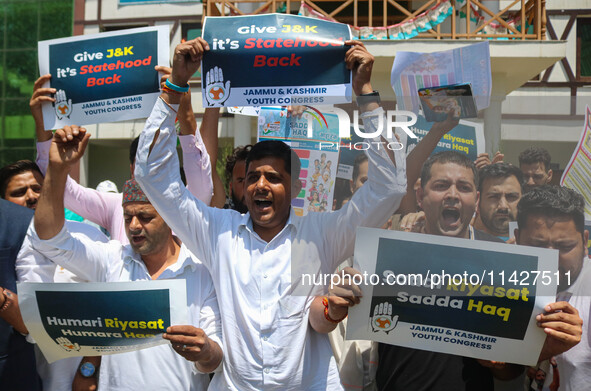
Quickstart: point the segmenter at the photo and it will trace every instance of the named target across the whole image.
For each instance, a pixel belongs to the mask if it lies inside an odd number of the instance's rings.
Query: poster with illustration
[[[339,119],[337,115],[328,111],[321,111],[308,105],[300,118],[289,116],[286,108],[278,107],[262,107],[259,115],[258,130],[258,141],[271,139],[284,141],[290,145],[299,157],[301,164],[301,168],[299,178],[302,184],[302,190],[292,202],[292,206],[296,215],[303,216],[310,212],[320,212],[332,210],[338,159]]]
[[[421,107],[421,103],[418,90],[425,88],[431,88],[449,85],[470,83],[471,91],[478,111],[489,107],[492,87],[492,81],[489,46],[488,41],[464,46],[460,48],[444,51],[429,53],[407,52],[397,52],[395,58],[391,73],[391,84],[396,95],[399,108],[403,110],[409,110],[417,114]]]

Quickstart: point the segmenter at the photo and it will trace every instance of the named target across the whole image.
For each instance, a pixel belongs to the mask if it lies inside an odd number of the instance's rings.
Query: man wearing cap
[[[218,367],[222,357],[219,311],[211,277],[200,261],[181,244],[148,200],[144,193],[133,179],[126,182],[123,193],[123,210],[126,234],[131,244],[123,246],[120,242],[98,243],[72,236],[64,226],[63,203],[65,184],[69,170],[82,156],[90,136],[85,129],[74,126],[57,130],[50,146],[49,163],[44,188],[40,196],[31,241],[37,250],[58,264],[91,281],[102,282],[127,281],[158,279],[187,279],[187,301],[191,325],[169,327],[163,337],[171,341],[171,345],[162,345],[138,351],[104,356],[98,369],[85,371],[86,376],[93,377],[99,371],[98,388],[124,390],[151,389],[191,390],[206,390],[209,379],[204,373],[212,372]],[[92,369],[92,365],[85,365],[85,369]]]

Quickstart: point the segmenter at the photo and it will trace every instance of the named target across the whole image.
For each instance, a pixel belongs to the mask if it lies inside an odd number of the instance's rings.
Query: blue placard
[[[281,14],[266,14],[253,16],[229,17],[207,17],[203,26],[203,37],[209,44],[211,49],[203,58],[201,72],[205,80],[203,91],[205,105],[210,107],[223,106],[247,106],[342,103],[351,101],[351,73],[345,66],[345,54],[348,48],[343,43],[350,38],[349,26],[317,19]]]
[[[49,85],[57,90],[54,103],[44,105],[43,110],[45,129],[53,129],[71,124],[81,125],[147,117],[159,93],[159,76],[154,67],[166,63],[168,59],[168,27],[152,27],[85,36],[79,36],[39,42],[39,56],[40,74],[52,74]]]

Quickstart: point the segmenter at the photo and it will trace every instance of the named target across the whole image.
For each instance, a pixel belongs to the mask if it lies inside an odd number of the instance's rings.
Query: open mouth
[[[142,243],[145,239],[145,236],[137,235],[136,236],[132,236],[132,243],[134,244],[138,244]]]
[[[264,209],[269,207],[272,205],[272,201],[268,200],[255,200],[255,206],[256,204],[257,208]]]
[[[442,213],[443,223],[447,226],[451,226],[456,224],[459,223],[460,215],[460,213],[458,209],[452,208],[445,208]]]

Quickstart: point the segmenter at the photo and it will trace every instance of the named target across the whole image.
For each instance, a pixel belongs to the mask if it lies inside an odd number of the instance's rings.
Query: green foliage
[[[37,53],[37,41],[71,36],[73,23],[73,0],[0,0],[0,164],[4,165],[20,159],[34,159],[35,152],[34,135],[34,123],[30,115],[29,102],[34,82],[39,77]]]

